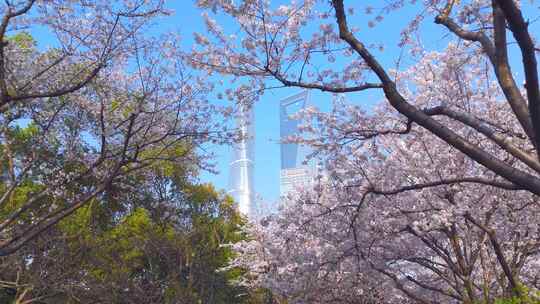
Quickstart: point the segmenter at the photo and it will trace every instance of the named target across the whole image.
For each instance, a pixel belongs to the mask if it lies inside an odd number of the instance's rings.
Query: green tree
[[[197,173],[195,167],[188,162],[164,162],[158,162],[108,189],[104,195],[97,197],[13,255],[0,259],[0,286],[0,303],[221,303],[268,303],[263,291],[252,292],[231,283],[243,273],[241,269],[222,270],[232,258],[232,250],[226,245],[245,239],[242,228],[245,222],[235,208],[230,198],[218,192],[210,184],[197,184],[193,178]],[[172,155],[192,153],[188,144],[178,144],[166,152]]]

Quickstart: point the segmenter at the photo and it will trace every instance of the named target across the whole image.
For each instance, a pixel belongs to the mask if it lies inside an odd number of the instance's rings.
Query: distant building
[[[314,169],[309,167],[308,165],[306,165],[296,168],[286,169],[282,169],[280,173],[280,189],[281,195],[285,195],[289,192],[300,186],[305,186],[310,185],[314,182],[314,178],[315,174]]]
[[[229,189],[228,194],[232,196],[238,205],[238,210],[243,214],[249,217],[253,211],[255,202],[255,195],[253,183],[254,157],[254,138],[255,134],[254,129],[254,118],[252,106],[242,105],[236,117],[236,125],[242,136],[241,140],[233,146],[233,153],[230,165],[229,184]]]
[[[292,143],[281,143],[280,147],[281,157],[280,184],[280,192],[282,196],[300,186],[309,185],[313,183],[315,175],[315,168],[310,164],[304,164],[309,153],[308,148]],[[290,136],[298,133],[299,119],[292,117],[309,104],[309,90],[304,91],[286,98],[280,101],[280,138],[283,140]]]

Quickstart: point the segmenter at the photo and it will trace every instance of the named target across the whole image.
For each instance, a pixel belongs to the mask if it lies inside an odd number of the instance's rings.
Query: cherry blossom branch
[[[443,179],[438,181],[422,183],[386,190],[372,188],[367,191],[374,194],[383,195],[393,195],[409,191],[435,187],[447,185],[451,185],[465,183],[470,183],[479,184],[496,187],[501,189],[518,191],[524,189],[513,184],[494,180],[491,180],[479,177],[463,177],[465,178]]]
[[[94,63],[94,67],[79,80],[75,79],[85,72],[81,71],[69,81],[72,84],[62,88],[48,92],[34,93],[17,95],[8,93],[6,84],[4,92],[2,84],[5,83],[4,73],[2,73],[4,62],[0,62],[0,92],[3,96],[0,100],[0,113],[7,111],[9,103],[12,102],[41,98],[49,98],[63,96],[77,91],[89,84],[107,64],[108,56],[117,48],[113,46],[113,37],[120,21],[120,17],[128,17],[130,18],[141,17],[154,14],[160,10],[156,9],[149,12],[134,14],[127,14],[119,13],[115,15],[115,19],[103,45],[101,53]],[[36,79],[61,62],[70,54],[68,53],[54,61],[53,63],[34,75],[30,81],[23,86],[23,89],[32,83]],[[0,59],[3,60],[3,44],[0,48]],[[136,28],[128,37],[132,35],[139,28]],[[29,11],[25,10],[21,15]],[[138,7],[132,9],[134,12]]]
[[[396,135],[402,135],[407,134],[411,131],[412,127],[412,121],[410,120],[405,124],[405,128],[402,130],[395,130],[391,129],[387,130],[383,130],[361,129],[347,130],[343,130],[336,128],[338,130],[343,131],[344,134],[343,139],[348,139],[352,138],[354,140],[365,140],[374,138],[378,136],[391,135],[391,134]],[[351,141],[344,143],[346,144]]]
[[[53,68],[58,65],[63,61],[71,55],[67,53],[65,53],[61,56],[55,60],[50,64],[37,73],[25,84],[20,87],[20,90],[23,91],[27,88],[35,81]]]
[[[499,243],[496,238],[495,231],[488,228],[473,218],[470,213],[467,212],[465,215],[465,218],[475,225],[481,229],[486,232],[489,237],[494,250],[498,260],[509,282],[511,288],[511,292],[519,296],[520,294],[519,287],[513,274],[507,262],[502,249]]]
[[[363,59],[366,63],[382,82],[385,94],[390,104],[397,110],[404,115],[474,160],[513,183],[517,184],[534,193],[540,196],[540,180],[539,178],[521,170],[515,168],[498,159],[465,139],[448,128],[427,115],[406,101],[404,97],[399,93],[395,84],[380,64],[365,47],[348,29],[343,0],[333,0],[332,3],[335,9],[337,22],[339,26],[340,38],[347,42]]]
[[[436,302],[429,301],[422,298],[421,298],[406,288],[396,275],[388,271],[376,266],[372,264],[371,267],[378,272],[388,277],[394,281],[396,287],[405,294],[405,295],[419,303],[426,304],[435,304]]]
[[[91,70],[89,74],[83,78],[83,80],[73,85],[66,88],[51,92],[31,94],[26,95],[10,96],[7,97],[7,102],[0,103],[0,112],[3,112],[7,110],[6,104],[12,101],[18,101],[31,99],[42,98],[50,98],[62,96],[67,94],[72,93],[84,87],[92,80],[96,77],[98,73],[105,65],[101,63]]]
[[[0,231],[3,231],[5,229],[16,220],[25,212],[34,206],[38,202],[46,196],[50,194],[52,189],[65,186],[65,185],[73,183],[87,177],[89,173],[98,168],[106,160],[105,157],[101,157],[97,160],[83,172],[77,176],[60,184],[53,185],[36,193],[21,206],[10,214],[4,221],[0,223]],[[33,168],[30,164],[28,168],[29,169]]]
[[[461,297],[446,291],[440,288],[435,287],[419,281],[415,279],[411,276],[407,274],[404,274],[405,278],[411,282],[424,289],[439,293],[448,297],[453,298],[459,301],[461,301],[464,299]]]
[[[466,280],[463,275],[462,271],[458,268],[446,246],[439,244],[435,238],[429,239],[428,235],[424,235],[420,234],[416,231],[409,225],[404,229],[409,233],[419,239],[430,249],[439,257],[445,261],[446,265],[445,265],[450,271],[450,272],[454,277],[454,283],[449,282],[449,280],[443,276],[440,277],[450,285],[455,287],[454,288],[459,295],[463,297],[463,291],[460,290],[459,287],[458,279],[463,282]]]
[[[466,125],[471,127],[481,133],[509,153],[517,158],[537,172],[540,172],[540,163],[536,158],[512,144],[510,139],[504,136],[498,134],[485,123],[471,115],[453,110],[446,106],[439,106],[423,110],[428,115],[444,115],[461,122]]]
[[[419,257],[412,257],[410,258],[405,258],[406,261],[417,264],[424,268],[428,269],[435,274],[442,280],[452,287],[456,293],[462,296],[462,294],[457,285],[453,283],[449,277],[447,272],[446,274],[440,269],[436,266],[447,268],[447,265],[440,263],[435,262],[425,258]],[[455,297],[456,295],[451,296]]]
[[[525,132],[534,143],[534,134],[527,103],[521,94],[512,74],[508,60],[506,38],[506,31],[504,21],[501,23],[498,14],[501,10],[494,7],[494,30],[495,46],[485,33],[481,31],[477,32],[465,30],[457,24],[446,14],[440,14],[435,19],[435,24],[441,24],[460,38],[468,41],[479,42],[494,68],[497,79],[513,111]]]
[[[5,57],[4,51],[6,46],[5,37],[6,32],[8,26],[11,19],[16,17],[27,13],[32,7],[36,0],[29,0],[22,8],[16,11],[13,11],[13,7],[9,4],[0,24],[0,105],[8,102],[8,98],[9,94],[6,82]]]
[[[267,68],[266,67],[266,71],[272,75],[286,87],[300,87],[308,89],[317,89],[323,91],[337,93],[357,92],[369,89],[379,88],[383,88],[383,85],[378,83],[366,83],[358,86],[350,87],[335,87],[310,83],[306,83],[299,81],[292,81],[288,80],[278,73]]]

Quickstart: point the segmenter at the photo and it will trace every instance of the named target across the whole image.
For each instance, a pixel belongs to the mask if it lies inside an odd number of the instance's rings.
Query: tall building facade
[[[280,192],[282,196],[293,190],[297,187],[312,184],[315,174],[315,169],[312,165],[304,163],[309,152],[307,148],[294,143],[281,143],[280,147],[281,159],[280,182]],[[288,97],[280,101],[280,136],[281,140],[285,140],[289,136],[297,134],[300,121],[293,116],[306,107],[309,103],[309,91],[305,90],[297,94]]]
[[[254,157],[254,122],[253,107],[250,105],[241,105],[238,113],[236,117],[236,126],[242,136],[240,141],[233,146],[233,150],[232,159],[230,163],[229,185],[229,189],[228,193],[233,197],[238,206],[238,210],[246,216],[250,216],[253,211],[255,200],[255,195],[253,183]]]

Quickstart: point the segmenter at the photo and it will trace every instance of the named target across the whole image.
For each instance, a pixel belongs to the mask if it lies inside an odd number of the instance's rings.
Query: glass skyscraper
[[[280,191],[282,196],[293,190],[297,187],[313,183],[314,173],[314,168],[309,164],[304,163],[309,152],[307,148],[297,144],[291,143],[281,143],[280,147],[281,159],[280,182]],[[297,94],[288,97],[280,101],[280,137],[282,141],[288,137],[298,133],[299,120],[293,116],[306,107],[309,103],[309,91],[305,90]]]

